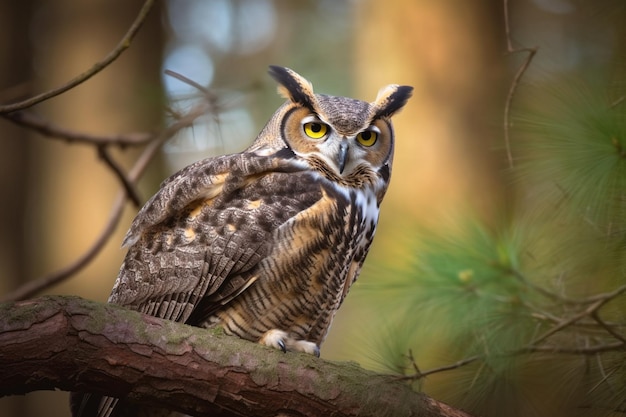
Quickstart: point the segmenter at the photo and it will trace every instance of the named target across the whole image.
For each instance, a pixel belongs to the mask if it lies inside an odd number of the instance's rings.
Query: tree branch
[[[140,209],[142,204],[139,193],[131,179],[127,177],[123,169],[113,158],[108,151],[107,147],[103,146],[97,146],[97,152],[100,159],[104,161],[107,166],[108,166],[118,179],[128,198],[138,210]]]
[[[116,60],[124,51],[130,47],[132,41],[148,15],[154,4],[155,0],[146,0],[134,22],[115,48],[102,60],[94,64],[91,68],[59,87],[45,92],[20,102],[12,104],[0,106],[0,114],[3,114],[25,109],[51,98],[61,94],[84,82],[95,75]]]
[[[31,112],[21,111],[17,111],[12,113],[2,114],[4,118],[18,125],[31,129],[44,136],[52,138],[56,138],[72,142],[86,143],[100,146],[101,145],[136,146],[143,145],[152,140],[156,136],[152,133],[142,132],[106,135],[107,134],[91,134],[68,129],[54,124]]]
[[[575,304],[585,308],[561,319],[543,311],[533,317],[550,321],[555,324],[542,334],[531,341],[524,347],[500,354],[500,356],[513,356],[537,353],[544,353],[578,355],[595,355],[599,353],[622,351],[626,348],[626,338],[615,329],[621,324],[605,322],[598,314],[602,306],[626,293],[626,285],[622,285],[612,291],[594,295],[575,301],[569,298],[565,299],[559,295],[553,294],[560,301],[566,304]],[[549,344],[545,341],[555,334],[562,333],[569,327],[581,322],[586,316],[593,320],[582,324],[589,326],[593,326],[604,331],[603,334],[599,332],[593,342],[582,346],[575,344],[571,347],[557,344]],[[414,372],[401,377],[398,379],[417,381],[429,375],[460,368],[474,362],[483,360],[487,357],[487,353],[470,356],[453,363],[424,371],[421,371],[409,351],[409,356]],[[552,292],[538,291],[540,287],[530,286],[543,295],[548,295],[553,299]],[[525,282],[529,282],[519,273],[514,274]]]
[[[626,285],[624,285],[611,292],[592,297],[596,301],[585,309],[561,321],[547,331],[530,342],[529,346],[534,347],[539,346],[539,344],[551,336],[557,333],[567,327],[586,317],[591,316],[597,312],[602,306],[626,292]]]
[[[74,297],[54,296],[20,302],[0,304],[0,395],[20,394],[43,389],[79,390],[122,397],[129,401],[150,404],[200,416],[214,412],[238,415],[274,416],[278,414],[305,416],[365,416],[404,415],[470,417],[464,413],[416,392],[393,376],[376,374],[351,363],[332,363],[307,355],[291,353],[287,354],[214,331],[210,331],[148,316],[113,305],[101,304]]]
[[[73,262],[59,270],[28,282],[11,292],[0,296],[0,302],[23,300],[70,277],[86,266],[97,256],[113,234],[120,220],[127,196],[127,190],[121,190],[113,204],[108,221],[98,237],[90,247]],[[191,126],[197,118],[212,111],[210,103],[202,101],[191,109],[187,114],[183,115],[161,132],[153,137],[136,161],[132,168],[124,178],[130,184],[135,184],[142,175],[164,142],[182,129]]]
[[[509,132],[510,124],[510,112],[513,99],[517,90],[517,88],[522,78],[538,50],[538,47],[527,47],[517,48],[513,47],[512,38],[511,39],[508,5],[508,0],[504,0],[504,21],[507,45],[507,53],[512,54],[522,52],[528,53],[524,61],[518,69],[512,81],[505,101],[504,110],[504,136],[505,146],[509,167],[513,169],[513,159],[510,142],[510,136]]]

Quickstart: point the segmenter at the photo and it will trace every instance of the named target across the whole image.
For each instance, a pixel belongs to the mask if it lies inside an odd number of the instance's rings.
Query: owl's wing
[[[124,242],[129,249],[109,301],[135,309],[144,313],[185,323],[202,297],[213,295],[217,302],[224,302],[242,291],[257,278],[248,272],[268,253],[272,231],[296,212],[315,202],[316,197],[302,188],[302,195],[294,199],[293,188],[281,186],[296,172],[304,168],[295,161],[293,152],[285,147],[272,153],[264,152],[260,154],[250,152],[207,159],[194,164],[175,174],[163,183],[160,189],[144,206],[133,222]]]
[[[265,151],[259,154],[252,152],[227,155],[214,158],[208,158],[189,165],[162,182],[160,189],[143,207],[137,215],[123,241],[123,246],[128,247],[137,242],[141,236],[149,227],[162,222],[176,215],[193,202],[212,199],[220,194],[225,187],[226,193],[259,175],[274,172],[293,172],[301,169],[293,158],[295,156],[289,148],[282,148],[272,152]]]

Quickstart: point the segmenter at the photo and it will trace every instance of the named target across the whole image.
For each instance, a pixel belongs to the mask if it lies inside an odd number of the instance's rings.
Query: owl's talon
[[[286,353],[287,351],[287,349],[283,340],[278,340],[277,343],[281,351],[282,349],[283,353]]]
[[[320,355],[320,348],[315,343],[304,340],[296,340],[298,341],[292,339],[293,341],[289,349],[289,350],[307,353],[319,357]]]
[[[259,341],[260,344],[280,350],[286,353],[287,351],[307,353],[319,357],[320,355],[320,351],[319,346],[312,342],[304,340],[297,340],[289,336],[287,332],[277,329],[273,329],[266,332]]]
[[[281,350],[286,353],[287,351],[287,346],[284,340],[288,339],[288,334],[281,330],[273,329],[268,331],[263,335],[259,341],[260,344],[277,349]]]

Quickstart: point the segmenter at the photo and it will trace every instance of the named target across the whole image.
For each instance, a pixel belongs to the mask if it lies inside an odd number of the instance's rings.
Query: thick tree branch
[[[57,296],[0,305],[0,395],[20,394],[43,389],[81,390],[123,397],[130,401],[166,407],[195,415],[209,414],[273,416],[278,414],[305,416],[365,416],[406,415],[467,417],[468,415],[415,392],[395,377],[372,373],[350,363],[333,363],[302,354],[287,354],[236,338],[144,315],[112,305],[101,304],[74,297]]]

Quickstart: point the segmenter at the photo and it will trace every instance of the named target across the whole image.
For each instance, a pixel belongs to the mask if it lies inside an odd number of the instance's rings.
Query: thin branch
[[[599,370],[602,377],[597,383],[588,390],[588,394],[592,393],[601,386],[606,383],[606,387],[612,391],[612,394],[614,394],[610,382],[609,384],[609,379],[614,373],[618,372],[619,368],[614,368],[607,374],[602,363],[601,356],[598,354],[596,354],[597,365]]]
[[[165,74],[174,78],[195,88],[206,96],[211,96],[211,92],[206,87],[187,77],[173,70],[165,69],[164,72]]]
[[[1,115],[2,117],[16,124],[33,130],[44,136],[54,138],[75,142],[86,143],[96,145],[105,145],[134,146],[143,145],[153,139],[154,134],[141,132],[135,133],[108,135],[98,135],[75,131],[58,126],[32,113],[21,111]]]
[[[549,290],[548,289],[536,284],[530,280],[525,277],[521,272],[516,269],[512,268],[507,268],[505,272],[510,274],[521,282],[521,283],[547,298],[559,301],[570,304],[576,303],[576,304],[580,303],[576,300],[570,299],[562,295]]]
[[[611,103],[610,107],[612,108],[616,107],[622,103],[624,102],[626,96],[622,95]]]
[[[626,291],[626,286],[622,286],[615,291],[605,294],[604,297],[598,299],[592,304],[582,311],[559,323],[528,344],[531,346],[536,346],[551,336],[574,323],[585,317],[590,316],[603,306],[607,302],[616,297],[625,291]]]
[[[507,44],[507,51],[509,51],[510,52],[514,50],[512,43],[511,33],[510,28],[509,9],[508,4],[508,0],[504,0],[504,15],[505,33]]]
[[[615,329],[599,317],[599,315],[597,311],[596,311],[591,314],[592,318],[605,330],[615,338],[619,340],[624,344],[626,344],[626,338],[622,335],[618,333]]]
[[[599,353],[613,351],[622,351],[626,348],[626,344],[620,341],[611,343],[601,344],[585,347],[568,347],[547,345],[535,346],[529,346],[511,353],[512,355],[526,353],[536,353],[540,352],[547,353],[570,354],[575,355],[593,355]]]
[[[600,300],[617,296],[626,290],[625,286],[618,287],[617,289],[608,293],[603,293],[597,294],[584,298],[571,298],[551,291],[539,285],[535,284],[529,280],[519,271],[515,269],[507,269],[506,272],[510,273],[522,283],[545,297],[570,305],[581,305],[594,303]]]
[[[118,58],[125,50],[129,48],[135,36],[146,19],[156,0],[146,0],[135,20],[127,32],[115,48],[102,60],[93,65],[90,69],[84,72],[73,79],[57,88],[45,92],[20,102],[6,105],[0,107],[0,114],[4,114],[31,107],[42,102],[65,92],[73,88],[89,79],[108,66]]]
[[[587,302],[593,302],[600,301],[604,300],[605,302],[617,297],[621,295],[626,292],[626,285],[622,285],[614,290],[609,292],[597,294],[583,299]]]
[[[120,220],[127,194],[126,190],[122,190],[115,198],[108,221],[100,234],[92,245],[76,260],[60,270],[27,283],[0,298],[0,302],[21,300],[31,297],[44,289],[57,284],[77,273],[90,263],[100,252],[112,235]],[[202,102],[187,114],[165,129],[145,148],[126,177],[131,184],[135,183],[141,176],[164,142],[180,130],[191,125],[195,119],[205,114],[211,109],[208,103]]]
[[[556,325],[521,349],[513,350],[497,356],[512,356],[540,352],[566,354],[591,355],[604,352],[625,350],[626,346],[626,339],[607,324],[598,315],[598,311],[602,306],[626,292],[626,284],[610,292],[600,294],[584,299],[579,303],[588,306],[584,310],[564,320],[558,321]],[[549,345],[541,345],[545,340],[556,333],[588,316],[592,318],[618,341],[610,343],[599,344],[585,347],[568,347]],[[419,366],[413,361],[414,374],[399,377],[403,380],[419,380],[431,374],[442,372],[459,368],[476,361],[484,359],[487,355],[476,355],[463,359],[451,364],[420,372]],[[412,352],[409,352],[409,359],[413,359]],[[590,300],[594,300],[592,304],[588,305]]]
[[[525,354],[538,353],[549,353],[579,355],[594,355],[599,353],[615,351],[623,351],[626,347],[626,342],[620,341],[584,347],[569,347],[549,345],[529,345],[523,348],[499,355],[499,357],[514,356]],[[487,355],[475,355],[450,364],[424,371],[418,371],[414,374],[398,377],[399,380],[406,380],[410,381],[422,379],[429,375],[447,371],[457,369],[474,362],[484,359]]]
[[[585,320],[584,318],[579,320],[576,322],[571,324],[571,326],[584,331],[588,334],[605,335],[606,330],[619,340],[621,338],[615,329],[626,327],[626,324],[622,323],[601,321],[604,324],[600,324],[597,320],[592,317],[598,313],[591,314],[592,319]],[[543,311],[539,312],[533,312],[529,315],[533,318],[542,321],[548,321],[557,324],[561,323],[565,319],[553,315]],[[531,311],[534,307],[526,303],[523,304]],[[610,327],[611,331],[608,330]]]
[[[576,322],[584,317],[588,316],[602,306],[606,302],[600,300],[591,305],[584,310],[562,321],[555,326],[546,332],[529,343],[529,346],[538,346],[542,342],[554,334],[557,333],[572,324]]]
[[[80,271],[92,261],[108,241],[115,230],[123,211],[126,193],[121,193],[116,199],[107,222],[104,228],[91,247],[76,260],[70,264],[59,270],[50,274],[29,282],[19,287],[13,291],[0,297],[0,302],[22,300],[30,297],[46,288],[56,284],[73,275]]]
[[[404,380],[416,380],[421,379],[429,375],[446,371],[456,369],[479,360],[484,358],[484,355],[475,355],[444,366],[439,367],[423,371],[418,370],[415,374],[411,375],[402,376],[397,379]],[[417,368],[416,364],[414,368]]]
[[[422,373],[418,366],[416,361],[414,357],[412,349],[409,349],[408,356],[409,361],[410,361],[414,371],[415,376],[416,375],[422,375]]]
[[[112,157],[105,146],[101,145],[97,147],[99,157],[109,166],[119,180],[126,193],[126,195],[137,208],[141,208],[141,199],[135,186],[131,180],[127,177],[122,168]]]
[[[506,99],[504,109],[504,135],[506,151],[510,169],[514,166],[510,142],[510,134],[509,130],[510,126],[510,112],[513,99],[520,81],[538,50],[538,47],[528,48],[514,48],[512,44],[508,11],[508,0],[504,0],[504,11],[505,29],[507,45],[507,53],[511,54],[515,53],[524,52],[528,53],[527,57],[518,70],[511,83]]]

